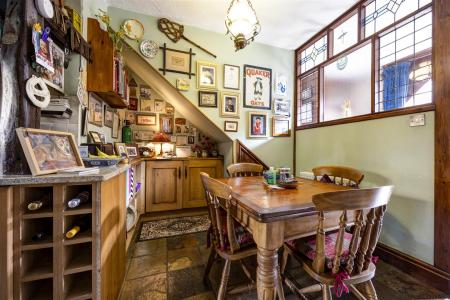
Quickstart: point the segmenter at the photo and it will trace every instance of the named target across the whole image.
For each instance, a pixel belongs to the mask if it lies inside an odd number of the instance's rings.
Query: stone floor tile
[[[167,250],[167,239],[163,238],[164,239],[157,239],[139,242],[135,243],[135,245],[133,253],[133,257],[137,257],[147,255],[160,255],[161,253],[165,253]]]
[[[194,296],[203,293],[208,292],[208,288],[204,285],[202,279],[203,277],[204,265],[173,271],[168,271],[168,300],[177,300],[186,298]]]
[[[197,247],[191,248],[185,248],[173,250],[168,250],[168,267],[169,271],[173,271],[192,267],[202,265],[203,261],[199,251]]]
[[[164,252],[164,254],[155,256],[153,255],[142,256],[134,258],[132,258],[130,266],[127,275],[127,280],[133,279],[146,276],[153,275],[161,273],[165,273],[167,270],[167,256]]]
[[[143,277],[137,279],[129,280],[124,283],[123,290],[121,295],[120,300],[163,300],[167,299],[167,282],[166,273],[162,273],[160,274]]]

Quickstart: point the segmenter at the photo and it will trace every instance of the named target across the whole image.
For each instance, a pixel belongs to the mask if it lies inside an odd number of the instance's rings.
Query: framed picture
[[[195,136],[188,136],[188,144],[194,144],[195,142]]]
[[[175,118],[175,124],[178,125],[186,125],[187,122],[185,118]]]
[[[136,114],[134,112],[130,111],[126,111],[125,114],[125,120],[126,120],[131,124],[135,124]]]
[[[164,113],[165,111],[165,101],[163,100],[154,100],[154,106],[155,112],[160,113]]]
[[[276,72],[275,81],[275,93],[276,95],[286,97],[287,95],[287,81],[288,79],[286,75],[285,74],[277,73]]]
[[[268,136],[268,113],[264,112],[248,112],[248,137],[251,138],[267,138]]]
[[[153,139],[154,135],[154,131],[133,131],[133,134],[134,140],[139,141],[150,141]]]
[[[126,143],[114,143],[115,150],[116,154],[117,155],[121,157],[127,157]]]
[[[160,131],[167,134],[173,134],[174,128],[174,120],[173,116],[169,115],[165,115],[161,114],[159,117]]]
[[[217,87],[217,64],[209,62],[201,61],[197,61],[197,88],[200,89],[216,89]]]
[[[30,169],[33,176],[54,173],[66,169],[76,167],[84,167],[84,165],[81,157],[74,137],[71,133],[45,130],[28,128],[21,128],[16,129],[17,135],[23,150]]]
[[[102,144],[106,144],[106,138],[105,134],[101,133],[98,133],[99,136]]]
[[[159,48],[163,50],[163,66],[160,70],[164,76],[166,72],[172,72],[176,73],[185,74],[190,77],[196,74],[191,73],[192,61],[192,56],[196,54],[192,52],[192,49],[189,50],[189,52],[168,48],[167,48],[165,42],[163,46]]]
[[[150,87],[145,85],[141,85],[140,88],[140,100],[150,100],[151,98],[151,93],[152,95],[151,89]]]
[[[138,147],[136,146],[126,146],[126,150],[127,156],[131,158],[135,158],[138,157]]]
[[[88,158],[89,156],[88,146],[78,146],[80,154],[80,157],[83,158]]]
[[[154,112],[154,100],[142,99],[140,101],[140,111],[145,112]]]
[[[129,97],[132,98],[138,98],[138,95],[137,90],[138,86],[134,78],[131,78],[128,85],[129,89]]]
[[[234,65],[224,64],[223,69],[223,87],[226,89],[232,89],[239,90],[240,88],[240,67]]]
[[[63,93],[64,93],[64,70],[65,72],[64,64],[64,60],[65,54],[63,50],[54,43],[49,43],[50,49],[52,55],[53,67],[53,73],[47,69],[43,72],[42,77],[46,83],[46,84]]]
[[[157,115],[155,114],[136,114],[136,124],[139,125],[156,125],[157,123],[156,118],[157,120]]]
[[[112,135],[111,135],[113,139],[117,139],[119,134],[120,128],[120,120],[119,115],[116,111],[113,115],[113,120]]]
[[[274,115],[278,116],[289,117],[290,117],[291,113],[291,101],[289,100],[279,99],[275,99],[274,102],[274,107],[273,112],[274,110]]]
[[[201,107],[217,107],[217,96],[218,98],[217,92],[211,91],[199,91],[199,99],[198,106]]]
[[[174,115],[173,114],[175,113],[175,109],[174,106],[166,102],[165,106],[166,114]]]
[[[288,119],[272,118],[272,136],[275,137],[288,137],[291,135],[290,132],[290,120]]]
[[[104,124],[106,127],[113,128],[113,117],[115,112],[114,109],[110,108],[110,107],[105,105],[104,116]]]
[[[227,132],[237,132],[238,130],[238,122],[236,121],[224,121],[224,131]]]
[[[136,98],[129,98],[129,102],[128,109],[129,110],[137,111],[138,107],[138,99]]]
[[[99,127],[103,127],[103,102],[96,98],[96,96],[92,93],[90,93],[89,96],[89,123],[93,124]]]
[[[178,78],[176,81],[176,88],[180,91],[189,91],[190,87],[190,81],[185,79]]]
[[[221,93],[220,112],[220,116],[223,117],[235,118],[239,118],[239,105],[240,107],[239,95],[238,93],[224,92]]]
[[[33,34],[33,42],[35,51],[36,63],[37,63],[44,67],[48,71],[52,73],[54,72],[53,55],[52,47],[53,41],[49,38],[45,41],[42,39],[40,34]]]
[[[267,68],[258,67],[249,65],[244,65],[244,102],[243,106],[247,108],[251,108],[264,109],[271,110],[272,98],[272,70]]]

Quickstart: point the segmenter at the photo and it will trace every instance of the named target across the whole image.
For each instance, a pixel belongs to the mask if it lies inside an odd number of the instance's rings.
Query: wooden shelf
[[[36,242],[27,242],[22,244],[22,251],[28,251],[42,249],[46,248],[50,248],[54,246],[53,241],[51,236],[47,236],[47,237],[40,241]]]
[[[23,277],[22,275],[22,282],[26,282],[44,279],[53,277],[52,265],[48,265],[44,265],[35,267],[30,270],[29,269]]]
[[[85,203],[76,208],[70,209],[72,208],[66,208],[63,213],[64,216],[81,215],[87,214],[91,214],[92,212],[92,205],[89,201],[89,203]]]
[[[47,300],[53,298],[53,279],[44,279],[40,280],[22,283],[22,299],[26,300],[30,299],[35,300]]]
[[[45,218],[49,218],[53,217],[53,209],[50,205],[50,207],[46,207],[39,210],[34,211],[30,211],[28,210],[22,215],[22,219],[34,219]]]
[[[49,249],[42,249],[31,251],[23,252],[22,257],[23,268],[22,271],[22,277],[21,281],[26,282],[44,279],[53,277],[53,249],[51,248]]]
[[[76,244],[69,246],[65,247],[64,255],[65,259],[64,270],[64,275],[68,275],[88,271],[92,271],[92,243],[86,243],[84,244]]]
[[[92,241],[92,231],[90,228],[89,230],[82,232],[76,235],[74,238],[70,239],[64,238],[63,243],[65,245],[72,245],[90,242]]]
[[[92,299],[92,277],[91,272],[85,272],[69,275],[64,276],[65,286],[67,287],[65,295],[65,299],[69,300],[73,300]]]

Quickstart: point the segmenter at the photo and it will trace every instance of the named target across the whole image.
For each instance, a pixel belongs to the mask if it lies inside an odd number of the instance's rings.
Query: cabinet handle
[[[181,179],[181,169],[182,168],[178,167],[178,178]]]
[[[186,179],[188,174],[187,167],[185,167],[185,168],[185,177]]]

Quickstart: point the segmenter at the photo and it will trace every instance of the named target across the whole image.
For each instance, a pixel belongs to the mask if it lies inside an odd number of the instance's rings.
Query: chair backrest
[[[338,273],[342,267],[346,270],[349,275],[354,274],[359,274],[363,271],[367,270],[372,260],[372,255],[377,243],[382,226],[382,221],[393,190],[393,186],[383,186],[375,188],[359,189],[318,194],[313,196],[313,202],[319,212],[319,221],[316,240],[316,256],[313,262],[313,269],[318,273],[323,273],[325,268],[325,242],[324,221],[326,212],[341,211],[339,226],[335,248],[335,256],[333,260],[333,264],[332,273]],[[341,267],[341,258],[343,253],[344,237],[348,219],[347,218],[349,210],[354,214],[354,228],[348,250],[348,256],[346,260],[346,265]]]
[[[233,164],[227,167],[227,171],[230,177],[239,177],[258,176],[262,176],[263,168],[263,166],[259,164],[249,163],[236,163],[238,164]]]
[[[315,180],[318,180],[318,176],[324,176],[326,175],[330,177],[335,184],[342,185],[346,185],[355,187],[359,187],[360,182],[364,179],[364,174],[360,171],[356,169],[347,167],[337,166],[321,166],[319,167],[313,168],[313,172]]]
[[[201,172],[200,175],[206,194],[206,199],[208,206],[209,217],[211,222],[213,242],[216,247],[218,246],[222,249],[230,248],[231,254],[239,249],[239,244],[236,239],[234,223],[234,219],[232,215],[233,208],[237,207],[232,201],[231,195],[232,191],[231,187],[215,179],[211,178],[208,174]],[[225,211],[219,204],[220,199],[225,202]],[[225,215],[227,219],[223,219]],[[222,223],[226,222],[226,224]]]

